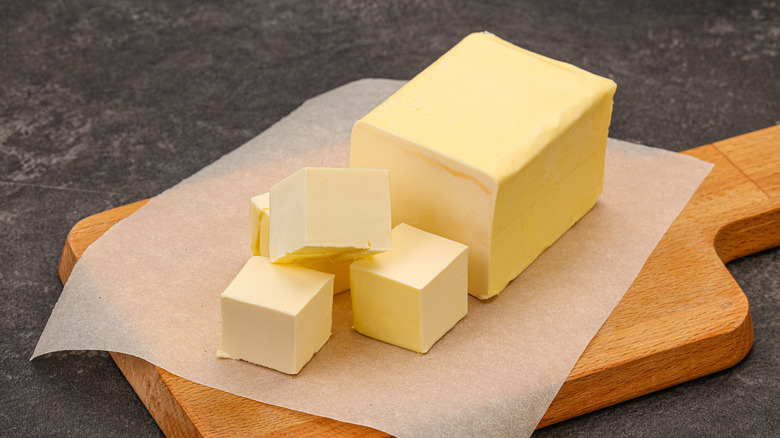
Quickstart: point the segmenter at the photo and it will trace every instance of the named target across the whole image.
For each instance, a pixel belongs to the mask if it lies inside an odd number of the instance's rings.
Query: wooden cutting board
[[[583,353],[538,426],[542,427],[730,367],[740,361],[752,347],[753,328],[747,299],[724,265],[727,261],[780,245],[780,125],[690,150],[683,153],[714,163],[715,167],[662,239],[622,300]],[[171,436],[265,436],[388,436],[382,432],[261,403],[187,381],[134,356],[111,352],[115,361],[166,435]],[[67,239],[58,269],[63,284],[84,250],[111,226],[140,208],[147,201],[140,201],[89,217],[76,224]]]

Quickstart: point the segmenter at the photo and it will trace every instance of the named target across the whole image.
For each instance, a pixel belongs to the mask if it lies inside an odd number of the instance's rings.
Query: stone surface
[[[55,354],[31,362],[27,360],[61,291],[56,269],[66,233],[80,218],[159,193],[264,130],[308,98],[364,76],[409,79],[471,31],[488,30],[523,47],[612,78],[618,83],[611,136],[677,151],[780,123],[780,3],[767,0],[678,2],[669,0],[633,4],[612,0],[579,3],[564,1],[477,2],[404,0],[395,2],[305,1],[234,2],[227,5],[206,2],[6,1],[0,3],[0,300],[0,322],[0,430],[11,436],[157,436],[161,432],[106,353],[82,352]],[[773,436],[780,430],[780,364],[780,250],[776,249],[733,262],[729,266],[751,302],[756,338],[753,350],[743,362],[729,370],[538,431],[537,436]]]

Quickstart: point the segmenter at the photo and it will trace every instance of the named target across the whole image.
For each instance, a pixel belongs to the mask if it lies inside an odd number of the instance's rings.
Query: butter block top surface
[[[402,222],[392,229],[392,250],[356,261],[352,265],[351,270],[368,271],[401,282],[420,290],[462,253],[469,248],[465,245],[419,229]]]
[[[254,305],[270,308],[287,314],[294,315],[300,311],[333,275],[293,265],[282,265],[272,264],[267,257],[252,256],[222,294],[222,298],[226,298]]]
[[[536,153],[575,121],[587,110],[605,99],[611,99],[616,89],[615,83],[574,66],[536,54],[513,45],[489,33],[483,32],[469,35],[357,123],[368,123],[480,170],[498,181],[515,172],[534,157]]]

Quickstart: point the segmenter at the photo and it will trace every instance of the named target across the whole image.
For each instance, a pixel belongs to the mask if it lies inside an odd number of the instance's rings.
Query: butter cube
[[[354,125],[351,138],[350,166],[390,169],[393,224],[403,222],[465,244],[469,247],[469,293],[482,299],[493,297],[593,207],[602,190],[606,142],[616,84],[568,64],[543,57],[510,44],[489,33],[476,33],[467,37]]]
[[[270,207],[273,213],[270,219],[270,258],[273,263],[291,263],[310,258],[330,258],[337,261],[358,258],[390,249],[391,216],[390,211],[389,178],[387,170],[371,169],[317,168],[312,167],[302,169],[273,186],[270,192]]]
[[[269,224],[270,218],[268,213],[269,209],[269,192],[252,197],[250,201],[249,228],[250,242],[250,250],[253,256],[269,256]]]
[[[269,226],[270,220],[269,193],[265,193],[251,198],[250,203],[250,216],[249,220],[250,236],[250,248],[253,255],[269,257]],[[353,260],[335,261],[328,258],[322,259],[301,259],[296,263],[297,265],[323,272],[335,274],[333,291],[335,295],[349,289],[349,267]]]
[[[249,260],[221,295],[222,335],[217,357],[239,359],[290,374],[297,374],[330,337],[332,321],[333,275],[293,265],[276,265],[269,262],[268,258],[256,256]]]
[[[367,336],[420,353],[425,353],[467,313],[468,300],[467,283],[468,248],[464,245],[418,229],[405,224],[400,224],[392,230],[392,250],[381,254],[355,261],[351,267],[351,295],[355,330]]]
[[[349,276],[350,270],[350,266],[355,259],[349,259],[341,261],[337,261],[330,259],[305,259],[299,261],[295,264],[306,268],[334,275],[334,280],[333,291],[334,295],[347,291],[350,287],[350,280]]]

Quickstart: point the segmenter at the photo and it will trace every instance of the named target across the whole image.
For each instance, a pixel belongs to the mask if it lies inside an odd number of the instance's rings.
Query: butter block
[[[221,295],[222,336],[217,356],[221,358],[239,359],[290,374],[297,374],[330,337],[332,323],[333,275],[293,265],[274,265],[265,257],[253,256],[245,265]]]
[[[329,258],[335,261],[353,259],[389,250],[391,242],[391,221],[388,171],[383,169],[322,168],[310,167],[302,169],[273,186],[270,191],[270,207],[273,213],[270,218],[270,258],[273,263],[293,263],[301,260]]]
[[[468,301],[468,248],[464,245],[415,228],[406,224],[399,224],[392,230],[392,250],[355,261],[350,268],[354,329],[366,336],[424,354],[467,313]]]
[[[594,206],[602,190],[606,141],[616,83],[565,63],[524,50],[487,33],[475,33],[467,37],[353,126],[350,149],[350,167],[390,169],[393,224],[404,222],[469,246],[469,293],[481,299],[492,298]]]
[[[269,257],[269,228],[270,220],[269,193],[265,193],[251,198],[250,203],[249,229],[250,241],[250,248],[253,255],[260,256]],[[335,274],[333,291],[335,295],[349,289],[349,267],[353,260],[335,261],[328,258],[322,259],[316,259],[315,258],[298,260],[297,265],[323,272]]]

